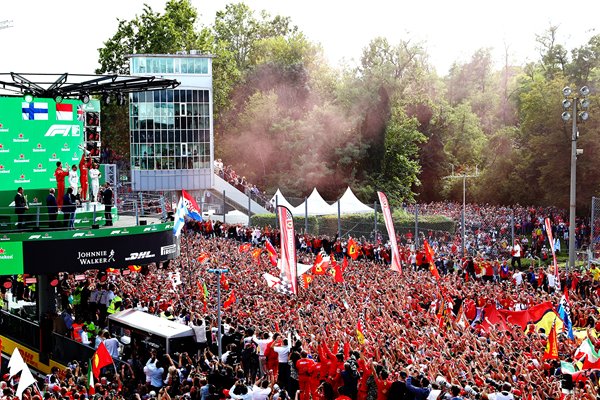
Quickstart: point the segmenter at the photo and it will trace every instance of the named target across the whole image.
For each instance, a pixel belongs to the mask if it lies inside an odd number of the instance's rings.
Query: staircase
[[[250,207],[251,214],[264,214],[270,212],[260,204],[251,199],[249,202],[249,197],[215,173],[214,176],[214,184],[211,191],[217,196],[222,198],[224,191],[225,193],[225,202],[229,205],[238,210],[248,213],[248,207]]]

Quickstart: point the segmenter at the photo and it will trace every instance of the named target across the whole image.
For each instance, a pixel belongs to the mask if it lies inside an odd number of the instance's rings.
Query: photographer
[[[429,381],[422,373],[417,376],[413,376],[410,374],[410,370],[407,370],[408,376],[406,382],[406,386],[409,392],[413,394],[415,400],[423,400],[427,399],[431,391],[429,387]]]
[[[146,364],[144,371],[146,375],[146,382],[150,384],[151,390],[157,392],[162,388],[163,384],[162,377],[164,372],[164,368],[162,368],[161,364],[157,357],[156,351],[152,349],[151,353],[151,357]]]
[[[232,399],[239,400],[251,400],[253,397],[253,392],[244,384],[242,380],[238,380],[235,385],[231,387],[229,391],[229,395]]]

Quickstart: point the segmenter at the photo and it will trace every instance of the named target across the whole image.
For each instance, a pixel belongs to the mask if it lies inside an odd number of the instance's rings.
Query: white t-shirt
[[[254,385],[252,391],[252,399],[255,400],[267,400],[270,393],[271,393],[271,389],[270,387],[264,388],[264,389],[256,385]]]
[[[82,331],[80,335],[82,340],[82,344],[87,345],[91,345],[90,338],[89,340],[88,333],[84,331]]]
[[[519,244],[515,244],[513,247],[513,256],[516,257],[521,257],[521,246]]]
[[[261,355],[265,355],[265,351],[267,346],[272,340],[273,339],[259,339],[255,336],[252,337],[253,341],[258,345],[259,349],[259,354]]]
[[[98,180],[100,176],[100,171],[97,169],[92,168],[92,169],[89,170],[89,174],[91,179],[92,179],[92,182],[98,181]]]
[[[550,288],[554,288],[556,283],[556,280],[554,274],[550,273],[547,274],[548,283],[548,287]]]
[[[274,351],[278,353],[278,362],[281,363],[287,363],[289,360],[290,348],[289,344],[288,346],[276,346],[274,347]]]
[[[513,279],[515,280],[515,284],[518,286],[522,284],[523,280],[523,273],[520,271],[518,271],[513,274]]]

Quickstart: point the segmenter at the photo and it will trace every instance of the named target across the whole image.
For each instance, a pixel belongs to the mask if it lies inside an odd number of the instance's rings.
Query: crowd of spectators
[[[451,234],[429,235],[441,278],[435,281],[421,252],[411,247],[411,237],[401,237],[402,273],[389,270],[389,244],[359,240],[362,256],[347,262],[341,284],[328,275],[309,273],[313,282],[300,284],[298,296],[287,296],[267,287],[263,273],[279,274],[264,248],[267,238],[277,247],[279,231],[221,224],[189,222],[181,238],[182,255],[172,262],[124,275],[112,271],[103,283],[96,271],[88,271],[86,281],[76,282],[73,275],[65,275],[60,285],[65,334],[93,346],[105,341],[118,355],[117,371],[107,366],[94,390],[101,398],[170,399],[335,399],[354,400],[519,398],[528,399],[562,399],[560,362],[542,359],[549,333],[514,325],[485,327],[484,309],[491,305],[504,310],[522,310],[547,301],[558,304],[561,295],[557,283],[568,289],[574,327],[598,329],[600,268],[595,267],[588,271],[572,270],[554,277],[552,268],[524,266],[524,272],[507,266],[508,254],[497,260],[482,256],[463,258],[451,253],[455,240]],[[158,354],[142,349],[139,343],[120,344],[104,329],[108,313],[127,308],[134,308],[194,327],[198,346],[177,354]],[[335,237],[296,235],[300,263],[312,264],[320,253],[332,254],[341,265],[347,251],[347,241]],[[54,384],[45,387],[54,398],[82,398],[87,395],[84,359],[57,373]],[[206,270],[224,266],[228,268],[223,298],[237,298],[223,312],[223,358],[216,357],[216,278]],[[571,395],[575,398],[596,398],[599,389],[596,372],[579,374]],[[558,332],[559,359],[572,362],[578,343]],[[173,273],[180,273],[182,284],[169,283]],[[356,334],[360,320],[365,341]],[[199,287],[205,284],[209,294],[206,300]],[[242,242],[250,244],[251,250],[240,250]]]
[[[531,257],[547,258],[551,251],[545,230],[544,219],[549,218],[551,222],[553,236],[555,240],[554,247],[557,252],[565,249],[569,238],[568,211],[554,207],[515,206],[509,207],[504,206],[472,204],[468,203],[465,208],[465,225],[466,231],[465,246],[468,254],[481,253],[488,254],[495,257],[502,254],[511,243],[512,229],[511,223],[514,223],[514,235],[524,241]],[[437,202],[418,205],[418,212],[422,215],[443,215],[457,222],[456,240],[461,242],[462,229],[461,225],[463,209],[462,204],[453,202]],[[576,249],[584,249],[589,246],[590,238],[590,227],[588,219],[577,217],[575,231]],[[406,206],[408,212],[415,213],[415,205]]]
[[[220,158],[214,161],[214,172],[233,186],[240,191],[244,193],[258,203],[262,205],[270,211],[274,207],[270,204],[270,200],[264,192],[260,191],[256,185],[249,182],[248,181],[245,176],[240,175],[229,165],[225,165]]]

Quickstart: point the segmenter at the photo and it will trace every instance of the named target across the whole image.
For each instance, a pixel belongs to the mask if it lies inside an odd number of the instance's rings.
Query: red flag
[[[220,283],[223,289],[225,290],[229,290],[229,284],[225,274],[221,274]]]
[[[431,247],[426,239],[423,242],[424,250],[429,266],[430,271],[436,280],[440,280],[440,276],[436,266],[435,263],[434,257],[435,257],[433,249]]]
[[[336,263],[334,266],[334,281],[337,283],[343,283],[344,281],[341,268],[339,264]]]
[[[100,370],[104,367],[113,363],[113,360],[105,346],[104,343],[101,342],[98,348],[92,357],[92,369],[94,376],[98,379],[100,374]]]
[[[119,274],[120,271],[118,269],[114,268],[107,268],[106,271],[107,273],[112,274]]]
[[[239,247],[239,251],[240,253],[244,253],[250,250],[251,248],[251,244],[249,243],[244,243]]]
[[[326,272],[326,270],[329,265],[329,261],[330,261],[328,257],[326,258],[323,257],[322,253],[318,253],[316,257],[312,268],[312,274],[315,275],[324,275]]]
[[[308,288],[310,284],[313,280],[314,278],[310,275],[305,274],[303,275],[302,276],[303,286],[306,290]]]
[[[341,268],[342,268],[342,272],[346,272],[345,271],[348,266],[348,259],[345,257],[344,257]]]
[[[266,249],[269,254],[270,261],[273,266],[277,266],[277,252],[269,240],[267,239],[265,243],[265,247]]]
[[[426,256],[427,261],[431,264],[435,262],[434,261],[435,254],[433,250],[426,239],[423,242],[424,251]]]
[[[352,238],[351,237],[348,241],[348,243],[347,254],[355,261],[358,257],[360,253],[360,249],[356,241]]]
[[[197,260],[200,264],[204,264],[205,262],[209,260],[210,256],[207,252],[201,252],[198,257]]]
[[[232,291],[229,297],[225,302],[223,305],[223,308],[226,309],[228,308],[235,303],[236,299],[235,297],[235,293],[232,289]]]
[[[261,261],[260,260],[260,256],[262,252],[262,249],[258,248],[256,249],[254,249],[251,254],[252,254],[253,259],[257,262]]]
[[[559,359],[558,352],[558,346],[556,330],[555,324],[553,324],[547,340],[546,348],[543,355],[542,359]]]
[[[129,265],[128,268],[131,272],[140,272],[142,268],[140,265]]]

